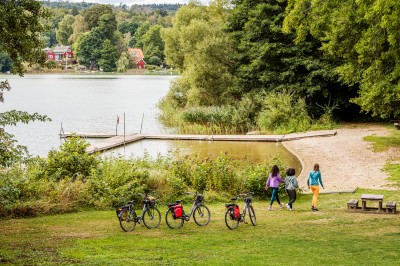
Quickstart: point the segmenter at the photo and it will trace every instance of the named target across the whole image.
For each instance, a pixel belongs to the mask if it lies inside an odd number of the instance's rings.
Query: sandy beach
[[[374,152],[372,149],[372,144],[363,140],[363,137],[372,135],[383,136],[388,135],[389,131],[382,126],[378,125],[347,124],[336,130],[337,134],[331,137],[320,137],[308,138],[284,142],[285,147],[294,153],[300,160],[303,166],[303,170],[298,176],[299,184],[301,188],[307,191],[306,181],[308,173],[313,167],[314,163],[319,163],[325,190],[321,189],[320,193],[327,192],[346,192],[354,190],[358,188],[383,189],[395,189],[387,179],[388,175],[383,169],[388,159],[396,157],[400,154],[398,150],[391,149],[383,152]]]

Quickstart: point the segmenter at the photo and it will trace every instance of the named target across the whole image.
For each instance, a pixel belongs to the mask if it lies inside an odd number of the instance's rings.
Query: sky
[[[92,3],[111,4],[118,5],[121,3],[128,5],[137,4],[165,4],[163,3],[170,4],[176,4],[174,3],[186,4],[190,1],[188,0],[84,0],[85,2]],[[209,0],[200,0],[201,3],[207,4],[211,1]],[[82,0],[69,0],[69,2],[82,2]]]

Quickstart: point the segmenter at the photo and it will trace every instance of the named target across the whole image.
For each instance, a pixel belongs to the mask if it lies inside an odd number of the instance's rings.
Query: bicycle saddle
[[[231,203],[227,204],[225,204],[225,207],[229,207],[234,206],[237,204]]]

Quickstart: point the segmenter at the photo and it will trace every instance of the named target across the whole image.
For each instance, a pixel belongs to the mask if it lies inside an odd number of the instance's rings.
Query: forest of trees
[[[181,7],[177,13],[172,28],[164,30],[166,62],[181,70],[182,76],[174,82],[168,95],[161,104],[164,121],[185,131],[209,131],[212,124],[214,131],[231,132],[258,130],[287,133],[315,128],[329,128],[337,117],[343,120],[376,118],[385,119],[400,116],[399,50],[400,41],[399,24],[400,2],[394,0],[384,1],[329,0],[325,1],[301,0],[215,0],[208,7],[194,3]]]
[[[122,4],[117,6],[88,3],[72,3],[65,1],[40,1],[44,11],[50,15],[40,21],[46,30],[41,31],[40,38],[41,44],[36,47],[54,47],[58,45],[71,45],[75,54],[78,63],[92,69],[101,69],[106,72],[116,71],[124,72],[129,68],[134,67],[127,51],[129,47],[142,49],[145,55],[147,64],[159,66],[164,63],[164,46],[161,36],[161,29],[172,26],[172,17],[181,5],[177,4],[171,4],[133,5],[129,7]],[[12,63],[8,54],[0,51],[0,66],[1,72],[11,71]]]

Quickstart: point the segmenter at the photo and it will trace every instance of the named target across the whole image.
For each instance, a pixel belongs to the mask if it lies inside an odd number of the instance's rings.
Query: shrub
[[[261,130],[272,131],[278,133],[286,133],[306,131],[311,128],[311,120],[306,110],[306,105],[304,99],[295,97],[294,93],[286,92],[282,92],[280,93],[271,93],[266,96],[263,103],[263,108],[259,115],[258,114],[257,124]]]
[[[98,167],[98,171],[93,171],[91,177],[88,181],[93,205],[100,207],[107,207],[120,205],[125,203],[134,197],[135,194],[145,192],[146,188],[146,181],[149,177],[149,173],[147,169],[141,169],[137,167],[134,160],[128,160],[118,157],[107,157],[109,158],[104,158]]]
[[[98,160],[96,155],[91,155],[86,152],[86,148],[91,145],[84,140],[74,137],[68,139],[60,146],[58,150],[51,150],[48,154],[47,164],[44,168],[45,174],[50,180],[57,181],[66,178],[70,178],[74,179],[79,178],[83,179],[90,175],[91,171],[95,169],[98,164]]]

